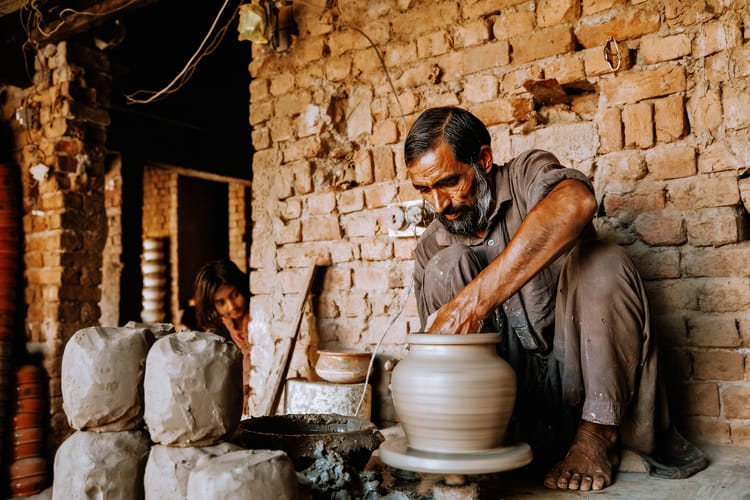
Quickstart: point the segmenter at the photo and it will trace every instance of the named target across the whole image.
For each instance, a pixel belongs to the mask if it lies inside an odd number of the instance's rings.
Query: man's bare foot
[[[553,467],[545,477],[544,484],[549,488],[587,491],[592,490],[600,490],[610,485],[619,462],[619,455],[616,449],[617,437],[617,427],[583,421],[579,427],[574,440],[565,458]]]

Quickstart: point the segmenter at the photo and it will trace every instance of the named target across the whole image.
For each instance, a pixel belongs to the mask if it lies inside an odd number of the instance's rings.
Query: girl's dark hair
[[[428,109],[421,114],[411,128],[406,139],[404,147],[405,155],[405,160],[407,167],[437,146],[443,140],[452,150],[457,160],[463,163],[470,164],[478,162],[479,154],[481,146],[491,144],[490,135],[485,125],[473,114],[463,109],[455,107],[437,107]]]
[[[219,288],[223,285],[231,285],[236,287],[248,302],[250,297],[248,277],[239,269],[236,264],[229,260],[223,259],[209,262],[203,265],[196,276],[194,283],[194,293],[196,320],[198,327],[207,330],[217,332],[225,329],[216,311],[214,297]]]

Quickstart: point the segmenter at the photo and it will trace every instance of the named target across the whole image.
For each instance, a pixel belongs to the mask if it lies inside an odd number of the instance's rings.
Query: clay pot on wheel
[[[444,453],[462,453],[493,449],[502,445],[515,402],[516,392],[516,377],[512,367],[496,353],[496,346],[502,338],[493,332],[461,335],[408,334],[409,351],[406,357],[397,364],[392,374],[391,385],[394,407],[405,432],[409,447],[416,450]]]

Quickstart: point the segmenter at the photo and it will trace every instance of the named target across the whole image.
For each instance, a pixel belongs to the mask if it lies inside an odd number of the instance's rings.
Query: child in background
[[[197,327],[232,339],[244,355],[248,355],[250,348],[248,337],[248,326],[250,318],[249,307],[250,294],[248,277],[234,263],[228,260],[216,260],[204,264],[199,271],[194,282],[194,292]]]

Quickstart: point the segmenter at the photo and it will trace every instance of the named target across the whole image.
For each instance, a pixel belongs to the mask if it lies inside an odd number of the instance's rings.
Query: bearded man
[[[530,442],[536,458],[554,463],[543,481],[547,487],[577,490],[599,490],[611,484],[620,459],[620,445],[639,452],[649,466],[665,477],[685,477],[705,467],[705,457],[672,430],[670,443],[688,446],[691,451],[664,465],[663,454],[653,458],[661,444],[658,433],[671,429],[661,391],[657,390],[657,352],[650,326],[647,296],[635,266],[620,246],[596,239],[592,221],[598,210],[591,181],[578,170],[563,167],[552,153],[538,150],[527,151],[503,165],[493,164],[490,135],[483,123],[468,111],[453,107],[438,107],[422,112],[412,127],[405,142],[405,160],[410,180],[438,217],[422,234],[415,250],[414,288],[423,332],[459,334],[486,331],[503,332],[501,353],[515,369],[519,387],[514,419],[521,437]]]

